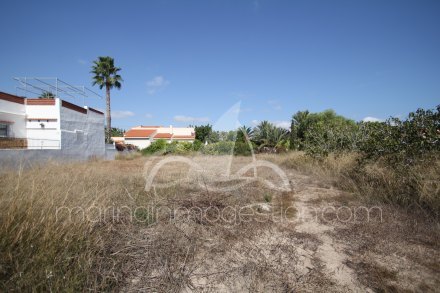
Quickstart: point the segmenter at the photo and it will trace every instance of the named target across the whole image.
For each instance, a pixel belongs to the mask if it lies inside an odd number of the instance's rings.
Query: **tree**
[[[91,73],[94,73],[93,80],[93,86],[98,85],[100,89],[105,87],[106,91],[106,141],[109,142],[110,140],[112,128],[111,127],[111,117],[110,94],[110,89],[115,88],[120,89],[121,87],[122,77],[117,73],[122,69],[114,66],[114,59],[108,56],[104,57],[100,56],[94,63]]]
[[[259,146],[260,149],[265,147],[274,148],[280,147],[286,145],[289,136],[289,132],[285,129],[278,127],[267,121],[263,121],[254,129],[254,133],[253,137]]]
[[[254,132],[254,138],[257,143],[261,145],[262,144],[264,144],[267,139],[268,139],[270,130],[274,127],[269,121],[263,120],[265,121],[262,121],[255,127]]]
[[[361,123],[360,127],[361,137],[357,143],[363,160],[374,160],[384,159],[394,167],[404,168],[417,163],[430,161],[430,154],[437,154],[440,150],[440,104],[436,109],[430,110],[418,109],[417,111],[409,113],[408,117],[404,120],[397,118],[391,118],[384,122],[373,122]]]
[[[113,127],[111,130],[111,137],[122,137],[124,135],[125,131],[124,129],[118,128]]]
[[[290,148],[293,149],[301,149],[302,145],[302,140],[303,142],[305,138],[305,134],[310,124],[309,115],[309,111],[305,110],[307,111],[299,111],[295,114],[292,117],[291,127],[290,140]]]
[[[46,91],[42,93],[39,97],[39,99],[54,99],[55,97],[55,95],[53,93]]]
[[[254,132],[251,127],[247,127],[243,125],[237,129],[236,141],[239,142],[245,142],[250,141],[252,136]]]
[[[195,129],[196,139],[204,143],[207,142],[212,132],[212,127],[210,124],[206,124],[208,125],[195,126]]]

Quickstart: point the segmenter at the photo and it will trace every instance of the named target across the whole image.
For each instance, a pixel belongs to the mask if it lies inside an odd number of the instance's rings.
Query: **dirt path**
[[[127,292],[331,292],[370,292],[394,290],[401,288],[424,288],[429,292],[439,284],[435,261],[429,264],[422,258],[409,261],[411,256],[407,250],[402,250],[409,264],[418,266],[419,272],[399,265],[403,256],[388,252],[410,247],[404,234],[411,228],[403,221],[391,221],[380,226],[375,223],[341,223],[337,221],[322,221],[328,208],[341,206],[341,197],[344,193],[319,180],[289,169],[287,175],[293,188],[291,192],[273,192],[257,183],[232,192],[218,193],[202,190],[196,185],[181,186],[158,196],[159,205],[185,210],[183,218],[176,214],[171,221],[159,222],[127,233],[127,243],[118,249],[135,257],[126,266],[126,285],[121,290]],[[216,208],[226,210],[230,207],[250,206],[259,211],[248,220],[231,223],[227,221],[212,221],[211,214]],[[271,215],[278,213],[284,204],[292,205],[296,211],[291,218],[282,220]],[[435,241],[421,239],[418,247],[432,242],[429,253],[437,255]],[[207,218],[200,218],[196,211],[205,208]],[[385,239],[389,230],[397,232],[392,239]],[[400,230],[394,228],[395,223],[403,223]],[[426,232],[420,231],[425,238],[429,236]],[[418,273],[423,273],[423,279],[419,278]],[[397,240],[395,247],[392,240]]]
[[[304,256],[305,258],[316,257],[326,266],[324,270],[329,277],[336,282],[337,286],[348,292],[372,292],[366,289],[357,282],[355,272],[344,263],[348,258],[344,251],[344,245],[331,237],[326,233],[333,230],[332,226],[326,225],[319,221],[318,217],[321,210],[312,202],[324,193],[327,197],[338,196],[338,191],[313,187],[308,186],[295,195],[295,204],[297,211],[296,231],[314,236],[321,242],[315,253],[311,255],[307,252]],[[304,264],[306,267],[310,264],[306,262]]]

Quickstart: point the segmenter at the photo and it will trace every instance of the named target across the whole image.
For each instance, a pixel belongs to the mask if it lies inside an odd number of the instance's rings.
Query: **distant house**
[[[38,99],[25,98],[1,92],[0,93],[0,149],[46,149],[79,150],[86,156],[103,156],[105,152],[104,121],[104,114],[101,112],[90,107],[81,107],[58,98],[50,99]]]
[[[193,142],[195,139],[195,132],[194,128],[188,127],[184,128],[180,127],[174,127],[170,125],[169,127],[155,126],[140,126],[134,127],[127,131],[124,135],[124,140],[125,144],[131,144],[136,146],[140,149],[146,148],[155,140],[159,139],[163,139],[170,143],[173,141],[182,141]]]

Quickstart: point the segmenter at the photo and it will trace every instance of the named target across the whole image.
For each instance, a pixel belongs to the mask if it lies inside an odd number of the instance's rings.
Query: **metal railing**
[[[60,140],[48,139],[41,139],[27,138],[27,149],[61,149],[61,142]]]
[[[50,139],[25,138],[7,137],[0,137],[0,149],[61,149],[61,144],[60,140]]]

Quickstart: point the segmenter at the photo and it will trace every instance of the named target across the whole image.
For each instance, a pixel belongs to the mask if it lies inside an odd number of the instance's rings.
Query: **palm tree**
[[[39,99],[54,99],[55,97],[55,95],[51,92],[46,91],[42,93],[39,97]]]
[[[250,141],[251,137],[252,137],[254,132],[251,127],[247,127],[244,125],[237,129],[237,136],[236,141],[245,142]]]
[[[100,56],[94,63],[91,73],[94,73],[93,80],[93,85],[98,85],[101,90],[104,86],[106,90],[106,141],[109,142],[111,135],[111,118],[110,95],[110,89],[115,88],[120,89],[121,87],[122,77],[117,73],[122,69],[114,66],[114,59],[108,56],[104,57]]]
[[[274,128],[274,125],[268,121],[265,121],[267,120],[261,122],[255,127],[254,132],[254,137],[256,141],[260,144],[264,144],[268,140],[269,134],[272,128]]]
[[[262,121],[255,129],[254,135],[255,139],[259,145],[259,149],[266,147],[270,148],[274,148],[282,145],[286,140],[288,136],[289,132],[285,129],[278,127],[271,123],[267,121]]]

